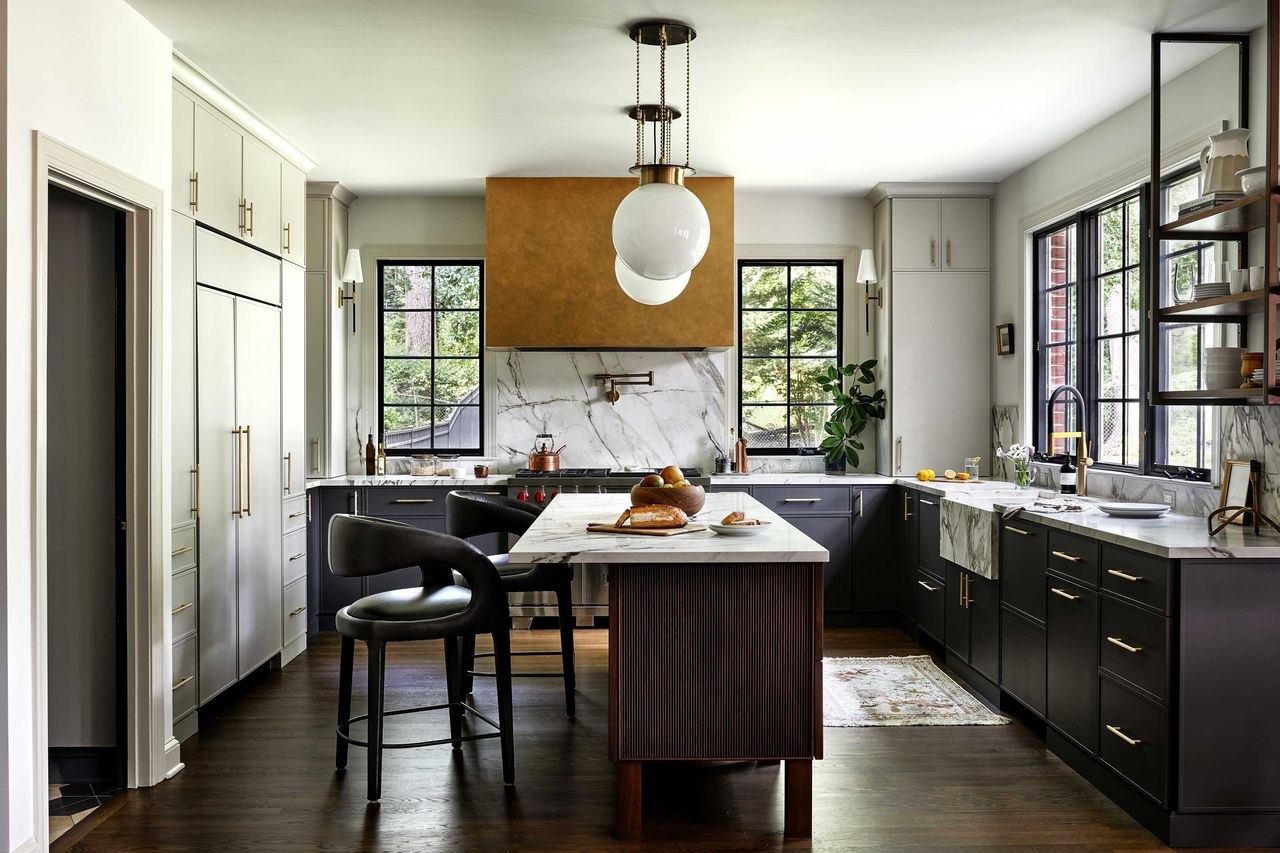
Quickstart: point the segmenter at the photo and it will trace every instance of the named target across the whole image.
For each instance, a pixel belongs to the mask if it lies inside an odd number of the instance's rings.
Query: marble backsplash
[[[537,433],[552,433],[557,445],[566,445],[561,455],[561,467],[620,467],[626,465],[663,466],[671,464],[712,469],[715,456],[724,453],[728,435],[726,369],[727,352],[527,352],[499,352],[491,379],[496,389],[496,464],[502,472],[524,467]],[[613,405],[604,397],[608,388],[594,379],[596,374],[644,373],[653,370],[654,386],[619,386],[620,399]]]

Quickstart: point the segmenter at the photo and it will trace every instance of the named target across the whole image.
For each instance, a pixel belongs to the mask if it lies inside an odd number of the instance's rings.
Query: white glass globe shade
[[[663,183],[652,183],[639,186],[624,198],[615,213],[612,225],[612,237],[616,252],[631,271],[647,279],[662,280],[672,279],[693,269],[703,258],[710,239],[710,225],[707,212],[698,198],[682,186]]]
[[[663,304],[676,298],[685,289],[692,271],[687,271],[671,279],[663,280],[648,279],[637,274],[628,267],[620,257],[615,257],[615,276],[622,290],[633,300],[642,304],[651,305]]]

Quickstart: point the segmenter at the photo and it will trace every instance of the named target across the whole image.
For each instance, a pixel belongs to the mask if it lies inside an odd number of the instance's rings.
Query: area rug
[[[852,657],[823,659],[824,725],[828,727],[926,726],[965,726],[1006,724],[1008,719],[992,712],[936,666],[928,655],[903,657]]]

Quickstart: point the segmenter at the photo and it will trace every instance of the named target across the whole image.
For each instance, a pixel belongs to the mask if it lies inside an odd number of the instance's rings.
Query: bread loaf
[[[629,512],[630,527],[641,529],[659,529],[680,528],[688,525],[688,517],[683,511],[676,507],[665,505],[645,505],[647,506],[632,507]]]

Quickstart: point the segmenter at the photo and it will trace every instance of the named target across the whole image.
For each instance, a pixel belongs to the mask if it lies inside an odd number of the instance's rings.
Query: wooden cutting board
[[[600,533],[641,535],[656,536],[669,536],[704,531],[709,528],[704,524],[691,523],[681,528],[669,528],[653,529],[633,528],[628,526],[620,527],[611,524],[601,523],[594,523],[587,526],[587,532]]]

